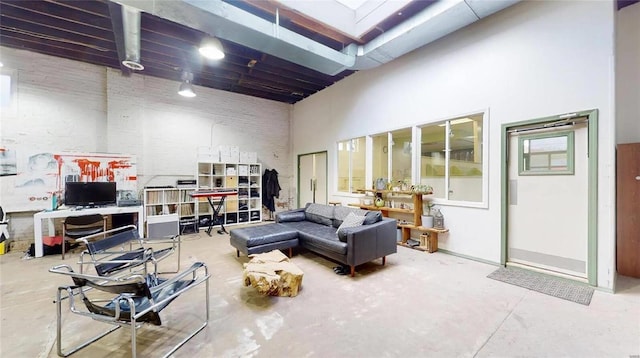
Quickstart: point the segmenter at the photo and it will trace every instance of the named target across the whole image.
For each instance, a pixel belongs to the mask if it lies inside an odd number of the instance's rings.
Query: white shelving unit
[[[144,190],[144,201],[145,221],[148,222],[150,217],[164,216],[177,214],[181,225],[181,233],[183,226],[191,226],[196,229],[197,207],[197,201],[189,195],[196,188],[148,188]]]
[[[257,163],[232,163],[198,162],[197,183],[198,190],[224,189],[237,189],[238,195],[227,196],[219,214],[224,218],[224,225],[230,225],[242,223],[252,223],[262,221],[262,201],[261,194],[262,188],[261,165]],[[197,211],[199,222],[204,223],[205,219],[212,220],[213,210],[205,198],[198,200]]]

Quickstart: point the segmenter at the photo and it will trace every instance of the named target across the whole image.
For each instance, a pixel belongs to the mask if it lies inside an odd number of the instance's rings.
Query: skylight
[[[361,5],[365,3],[368,0],[334,0],[339,3],[340,3],[345,6],[353,10],[354,10],[358,9]]]

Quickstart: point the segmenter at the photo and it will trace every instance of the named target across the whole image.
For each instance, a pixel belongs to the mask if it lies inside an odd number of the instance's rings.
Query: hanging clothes
[[[266,208],[272,212],[275,212],[275,198],[279,198],[279,193],[281,189],[278,179],[278,172],[274,169],[272,170],[266,169],[263,175],[262,182],[262,190],[263,204]]]

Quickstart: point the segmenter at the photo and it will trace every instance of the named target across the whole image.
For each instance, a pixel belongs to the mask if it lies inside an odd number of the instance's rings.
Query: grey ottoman
[[[237,255],[239,258],[240,252],[247,255],[267,252],[275,250],[289,249],[289,257],[292,253],[291,247],[298,246],[298,232],[283,225],[276,223],[235,229],[230,230],[230,244],[237,249]]]

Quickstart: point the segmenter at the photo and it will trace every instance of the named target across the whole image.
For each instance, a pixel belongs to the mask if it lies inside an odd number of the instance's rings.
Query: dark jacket
[[[279,199],[279,193],[281,189],[278,179],[278,172],[274,169],[272,170],[266,169],[263,175],[262,182],[262,189],[263,205],[269,210],[273,212],[275,211],[275,201],[274,197]]]

